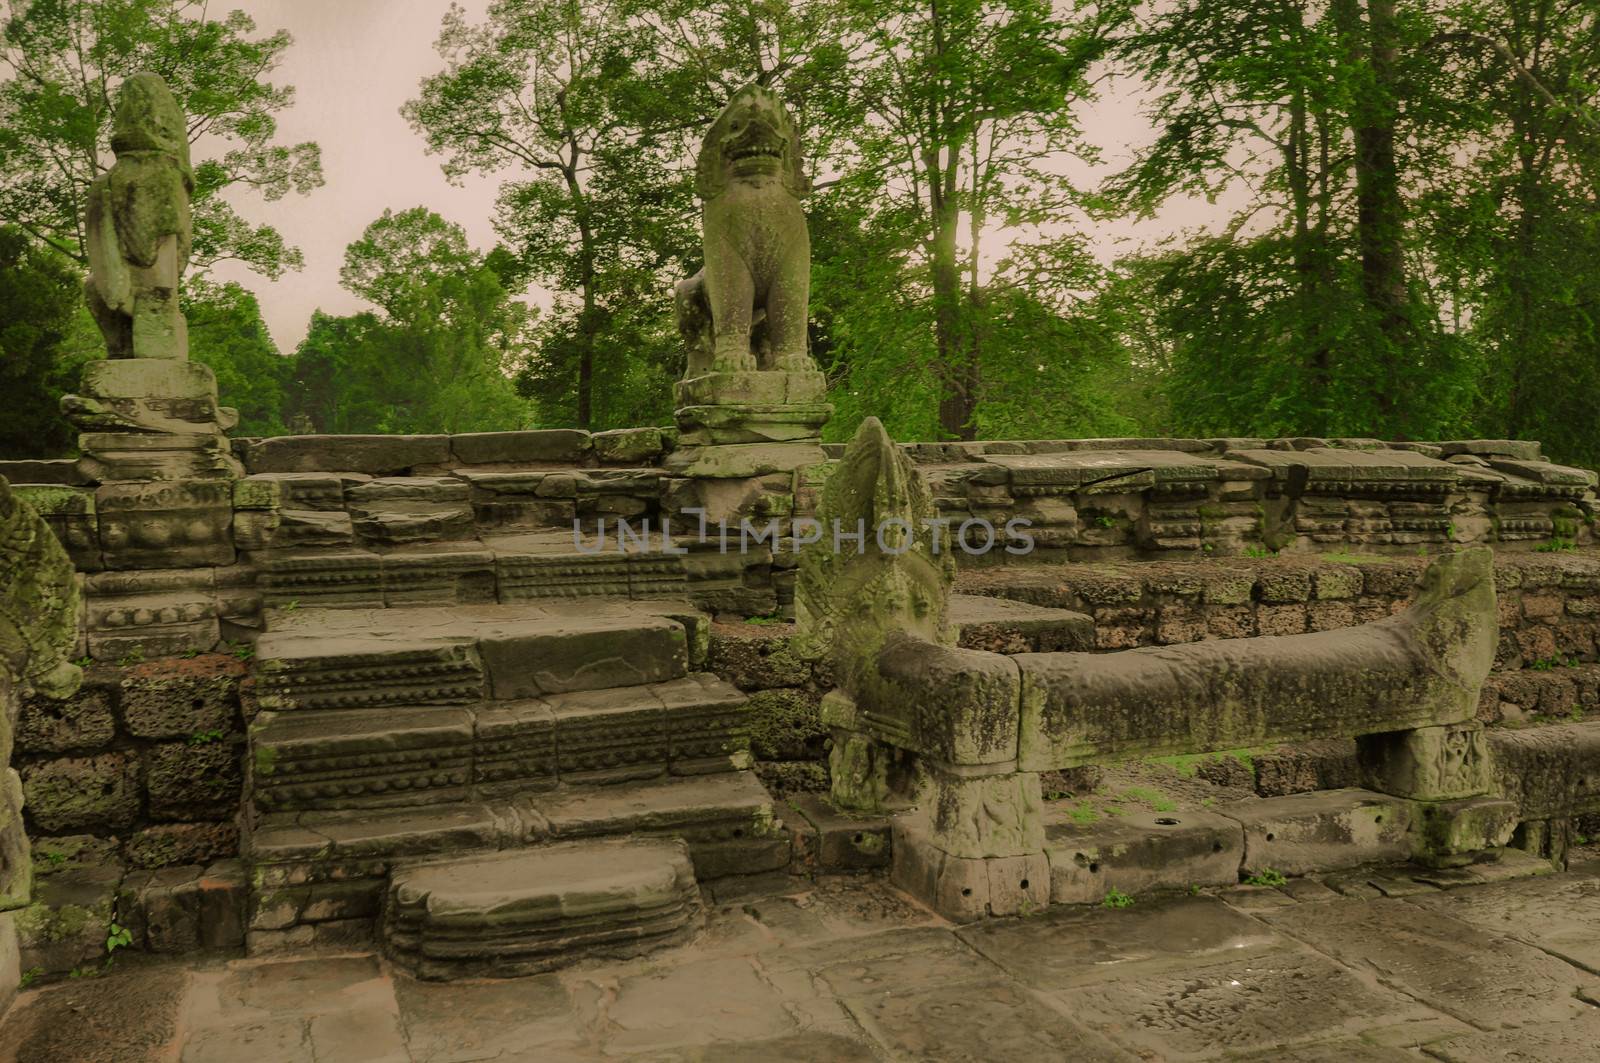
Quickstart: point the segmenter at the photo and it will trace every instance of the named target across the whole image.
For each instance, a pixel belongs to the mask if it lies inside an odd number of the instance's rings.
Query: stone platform
[[[1282,887],[1241,887],[1190,894],[1135,895],[1129,908],[1082,907],[959,929],[941,922],[870,875],[822,879],[811,885],[761,878],[706,891],[707,929],[693,943],[634,960],[606,961],[523,979],[466,983],[419,982],[370,952],[305,954],[191,964],[118,961],[107,976],[26,991],[0,1029],[0,1057],[24,1063],[109,1063],[339,1060],[343,1063],[441,1063],[472,1060],[813,1061],[1056,1059],[1090,1061],[1243,1059],[1279,1063],[1510,1063],[1515,1060],[1589,1060],[1600,1037],[1600,850],[1578,851],[1567,874],[1439,888],[1393,867],[1358,876],[1364,891],[1346,879],[1291,879]]]

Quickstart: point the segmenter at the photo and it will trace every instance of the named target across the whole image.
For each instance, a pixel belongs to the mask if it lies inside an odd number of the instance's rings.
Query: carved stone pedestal
[[[679,407],[675,415],[680,429],[680,446],[801,442],[816,442],[833,409],[825,399],[826,380],[820,372],[753,371],[749,372],[711,373],[681,381],[674,388]]]
[[[177,358],[126,358],[92,362],[85,368],[78,395],[63,396],[62,412],[82,429],[80,469],[88,478],[104,482],[144,480],[213,479],[237,477],[243,473],[223,433],[237,423],[237,411],[218,404],[216,379],[209,367]]]
[[[1481,725],[1473,721],[1364,736],[1358,739],[1358,753],[1364,786],[1412,801],[1413,854],[1416,859],[1439,867],[1470,863],[1482,853],[1507,844],[1519,820],[1518,804],[1494,795],[1495,787],[1488,745]]]

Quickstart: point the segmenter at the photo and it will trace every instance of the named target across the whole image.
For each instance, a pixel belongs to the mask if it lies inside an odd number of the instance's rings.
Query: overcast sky
[[[305,255],[305,268],[273,283],[229,263],[217,268],[218,279],[240,281],[259,294],[265,318],[281,351],[289,354],[303,337],[313,309],[346,314],[366,305],[339,286],[338,274],[345,248],[385,209],[424,205],[464,227],[474,246],[487,249],[496,240],[491,224],[498,178],[467,178],[460,187],[445,181],[438,156],[425,155],[422,142],[399,114],[400,105],[415,94],[420,79],[443,68],[433,46],[448,0],[213,0],[214,9],[242,9],[253,17],[261,34],[287,28],[294,40],[271,79],[296,87],[295,104],[278,115],[280,144],[315,140],[321,147],[326,184],[307,196],[290,195],[272,204],[244,192],[232,198],[249,220],[271,223]],[[1107,165],[1126,161],[1130,147],[1152,136],[1134,101],[1114,86],[1085,118],[1088,134],[1105,150]],[[1156,224],[1096,226],[1095,241],[1101,256],[1109,257],[1129,237],[1146,242],[1178,227],[1209,220],[1216,213],[1199,203],[1174,204]],[[459,0],[474,20],[480,18],[489,0]]]

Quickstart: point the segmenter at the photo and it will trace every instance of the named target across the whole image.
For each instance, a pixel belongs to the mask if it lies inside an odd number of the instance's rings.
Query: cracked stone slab
[[[1521,942],[1448,917],[1408,900],[1381,899],[1296,906],[1260,914],[1270,925],[1357,969],[1370,971],[1383,981],[1443,1012],[1484,1030],[1574,1019],[1590,1010],[1577,994],[1600,998],[1600,979]]]
[[[1059,991],[1058,997],[1076,1019],[1148,1059],[1176,1060],[1209,1059],[1223,1053],[1265,1052],[1287,1043],[1354,1037],[1370,1027],[1424,1021],[1434,1017],[1433,1012],[1405,996],[1378,985],[1322,955],[1291,945],[1234,956],[1221,956],[1207,963],[1180,965],[1156,974],[1139,974]]]
[[[887,991],[864,997],[847,997],[843,1003],[870,1034],[889,1047],[896,1057],[984,1063],[1000,1059],[1070,1059],[1077,1063],[1131,1063],[1136,1058],[1108,1044],[1103,1038],[1081,1027],[1013,982],[993,979],[974,983],[938,986],[917,992]]]
[[[1588,1013],[1568,1022],[1523,1027],[1517,1030],[1472,1033],[1426,1046],[1427,1055],[1447,1063],[1544,1063],[1548,1061],[1576,1061],[1593,1058],[1600,1041],[1600,1009],[1591,1009]]]
[[[662,1050],[714,1041],[751,1041],[777,1037],[796,1032],[776,990],[757,975],[749,960],[742,958],[705,960],[623,976],[616,984],[615,996],[604,1009],[605,1044],[608,1054]]]
[[[1519,881],[1414,898],[1411,902],[1429,911],[1454,918],[1488,932],[1510,936],[1600,975],[1600,875],[1589,877],[1554,877]]]

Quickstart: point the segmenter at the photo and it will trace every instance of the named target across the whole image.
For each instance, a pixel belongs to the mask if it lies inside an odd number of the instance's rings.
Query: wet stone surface
[[[25,991],[0,1026],[0,1060],[28,1063],[235,1063],[533,1063],[819,1063],[902,1060],[1174,1061],[1227,1059],[1301,1063],[1587,1061],[1600,1043],[1600,979],[1591,970],[1599,930],[1600,864],[1590,862],[1564,874],[1391,897],[1347,897],[1305,879],[1269,893],[1280,903],[1240,906],[1222,895],[1141,895],[1129,909],[1058,908],[1041,915],[958,927],[945,923],[874,876],[840,876],[811,883],[776,875],[722,881],[704,895],[707,925],[692,942],[631,961],[590,962],[528,979],[417,982],[377,955],[324,953],[161,963],[122,957],[103,975]]]

